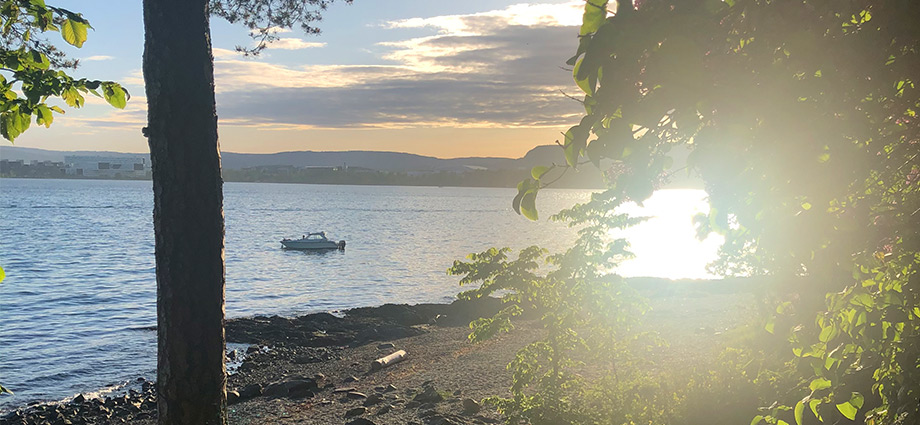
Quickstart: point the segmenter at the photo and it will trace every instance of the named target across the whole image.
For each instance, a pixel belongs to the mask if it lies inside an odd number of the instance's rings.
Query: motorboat
[[[307,250],[326,250],[337,249],[344,250],[346,244],[344,240],[336,241],[327,239],[325,232],[319,232],[317,233],[309,233],[298,239],[290,239],[286,238],[281,240],[281,243],[284,249]]]

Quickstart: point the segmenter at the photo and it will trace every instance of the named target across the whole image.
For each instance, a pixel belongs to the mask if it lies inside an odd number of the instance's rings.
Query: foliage
[[[621,199],[596,193],[590,201],[560,213],[553,218],[579,227],[577,240],[567,252],[551,255],[539,247],[525,248],[514,261],[508,258],[509,248],[493,249],[469,256],[469,262],[455,261],[449,273],[462,276],[461,285],[479,284],[478,288],[461,293],[460,298],[469,299],[501,294],[505,307],[493,317],[479,319],[471,324],[471,340],[478,341],[512,328],[511,318],[523,314],[537,315],[546,332],[545,337],[521,349],[509,367],[513,375],[512,398],[492,398],[488,401],[497,406],[511,424],[523,419],[534,424],[578,424],[647,421],[660,412],[630,408],[642,400],[636,398],[608,406],[612,388],[617,388],[616,395],[630,394],[624,388],[637,388],[646,384],[635,366],[639,361],[635,354],[649,347],[650,341],[632,328],[646,309],[643,302],[621,277],[608,272],[620,261],[629,256],[624,240],[611,240],[610,229],[632,225],[640,220],[611,212]],[[599,365],[616,373],[610,374],[599,373],[586,365]]]
[[[335,0],[209,0],[209,9],[211,14],[225,19],[231,23],[241,23],[251,30],[250,35],[256,42],[256,46],[251,48],[237,45],[236,50],[246,55],[257,55],[272,42],[278,40],[277,33],[279,29],[291,28],[298,23],[305,34],[319,34],[320,30],[315,24],[322,19],[322,13]],[[353,0],[344,0],[349,4]]]
[[[47,31],[60,32],[64,41],[78,48],[86,41],[90,23],[78,13],[45,4],[43,0],[3,0],[0,4],[0,135],[11,142],[30,127],[33,114],[37,124],[50,127],[54,118],[53,113],[64,114],[64,110],[60,106],[47,104],[50,97],[60,97],[68,106],[78,108],[86,102],[83,94],[90,93],[103,98],[110,104],[118,108],[124,108],[130,96],[122,86],[115,82],[81,79],[74,79],[65,72],[54,68],[76,68],[79,62],[67,58],[65,54],[40,36]],[[12,392],[0,384],[0,394]],[[0,267],[0,283],[5,277],[5,271]]]
[[[4,0],[0,5],[0,90],[0,134],[11,142],[30,127],[33,115],[37,124],[51,127],[55,113],[62,115],[65,111],[60,106],[48,103],[49,98],[58,97],[68,106],[76,108],[82,107],[85,101],[84,94],[90,93],[103,98],[111,105],[117,108],[124,108],[130,96],[122,86],[115,82],[83,79],[75,79],[59,68],[73,68],[77,66],[77,61],[68,60],[65,54],[41,37],[43,33],[51,31],[60,32],[64,42],[80,48],[87,39],[87,30],[91,27],[88,21],[79,14],[60,8],[46,5],[43,0]]]
[[[713,209],[697,219],[701,235],[714,230],[727,236],[715,271],[730,275],[768,274],[780,278],[802,276],[828,293],[825,309],[812,324],[807,321],[792,328],[793,351],[812,376],[798,391],[805,397],[793,406],[778,404],[753,422],[779,423],[847,419],[876,424],[917,422],[920,393],[920,311],[918,265],[920,258],[920,160],[920,128],[917,124],[920,47],[920,3],[902,0],[855,1],[669,0],[619,1],[615,15],[608,16],[606,1],[587,0],[577,53],[570,61],[577,86],[584,91],[585,117],[565,133],[566,170],[583,164],[581,157],[606,170],[617,194],[639,201],[647,198],[671,163],[666,154],[675,143],[692,147],[688,167],[704,179]],[[534,170],[532,178],[522,183],[512,206],[530,219],[537,217],[533,201],[543,184],[544,169]],[[783,304],[776,311],[784,315],[797,306]]]

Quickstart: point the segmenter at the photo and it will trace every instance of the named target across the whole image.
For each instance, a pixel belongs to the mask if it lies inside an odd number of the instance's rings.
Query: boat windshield
[[[306,239],[309,240],[325,240],[326,238],[324,234],[322,233],[312,233],[308,235],[307,235]]]

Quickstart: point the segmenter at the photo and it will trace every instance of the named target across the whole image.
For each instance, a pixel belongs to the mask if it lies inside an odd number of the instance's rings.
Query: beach
[[[227,320],[227,342],[246,345],[228,352],[228,416],[230,424],[481,424],[502,422],[500,414],[480,401],[487,396],[510,396],[511,375],[506,367],[521,347],[541,337],[540,323],[532,317],[517,321],[512,331],[475,345],[467,339],[469,321],[497,310],[501,302],[489,299],[476,302],[456,301],[450,304],[385,305],[377,307],[352,309],[337,314],[319,313],[294,317],[264,316]],[[715,360],[731,330],[750,323],[755,314],[750,308],[755,295],[751,285],[714,282],[659,285],[642,290],[652,309],[645,316],[646,325],[668,343],[653,355],[665,367],[705,364]],[[0,417],[0,424],[156,424],[154,384],[140,380],[135,389],[101,398],[78,396],[70,402],[32,405]],[[372,370],[373,361],[400,350],[407,352],[405,360],[379,370]]]

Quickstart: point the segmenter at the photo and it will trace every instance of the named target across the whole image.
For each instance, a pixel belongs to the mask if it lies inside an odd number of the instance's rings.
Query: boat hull
[[[288,240],[286,241],[281,241],[282,245],[284,249],[305,250],[325,250],[344,249],[344,244],[340,242],[336,242],[327,240],[323,241]]]

